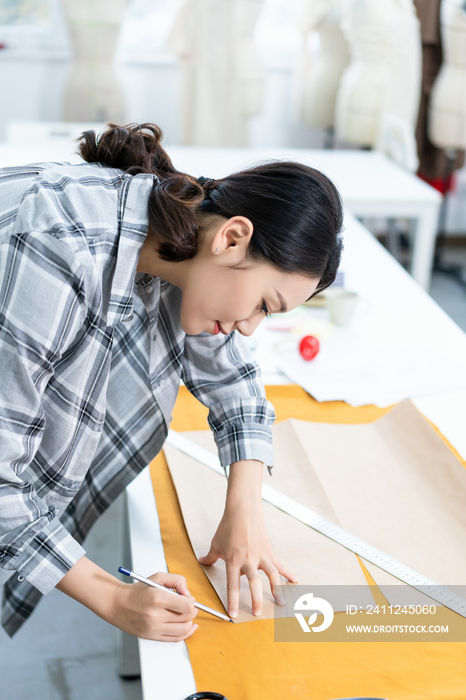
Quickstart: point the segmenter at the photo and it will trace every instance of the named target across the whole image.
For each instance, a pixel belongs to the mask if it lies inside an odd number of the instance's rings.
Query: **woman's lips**
[[[215,329],[213,334],[216,335],[220,332],[225,335],[227,335],[227,332],[223,330],[223,329],[219,321],[216,321],[215,324]]]

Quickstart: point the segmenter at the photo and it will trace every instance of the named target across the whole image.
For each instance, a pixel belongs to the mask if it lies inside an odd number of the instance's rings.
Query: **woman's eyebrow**
[[[278,312],[281,313],[286,312],[287,310],[287,305],[285,300],[278,290],[276,288],[275,291],[281,305]]]

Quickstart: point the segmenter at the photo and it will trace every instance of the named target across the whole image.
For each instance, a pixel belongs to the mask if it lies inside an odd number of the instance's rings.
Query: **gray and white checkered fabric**
[[[275,413],[266,400],[258,368],[239,334],[185,336],[179,321],[181,290],[162,280],[135,272],[147,229],[147,200],[155,178],[151,175],[126,176],[120,171],[97,164],[46,164],[0,169],[0,585],[4,584],[2,625],[12,635],[29,615],[42,594],[49,592],[84,553],[81,544],[93,523],[126,486],[163,447],[181,377],[193,395],[209,408],[209,419],[224,466],[240,459],[256,459],[272,465],[271,428]]]

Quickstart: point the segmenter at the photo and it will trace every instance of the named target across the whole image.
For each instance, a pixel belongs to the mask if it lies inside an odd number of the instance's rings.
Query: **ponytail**
[[[141,173],[151,173],[157,176],[149,197],[148,208],[149,221],[158,241],[158,253],[162,259],[177,262],[194,257],[197,251],[197,239],[198,225],[196,213],[205,196],[203,188],[194,178],[175,169],[168,155],[161,145],[162,131],[157,125],[149,123],[120,126],[109,122],[105,131],[98,136],[93,130],[85,131],[78,140],[78,152],[87,163],[99,162],[133,175]]]

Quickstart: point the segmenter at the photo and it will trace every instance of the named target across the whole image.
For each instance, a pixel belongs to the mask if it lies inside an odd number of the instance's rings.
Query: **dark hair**
[[[340,196],[332,182],[319,171],[300,163],[275,161],[259,165],[217,180],[202,178],[196,179],[175,169],[169,157],[161,145],[162,131],[154,123],[120,126],[110,123],[99,137],[92,131],[87,131],[80,137],[78,153],[88,162],[101,162],[130,174],[153,173],[157,175],[148,202],[149,221],[158,241],[158,253],[164,260],[179,261],[193,258],[197,251],[197,240],[200,220],[207,222],[211,215],[229,218],[241,215],[250,219],[255,229],[247,251],[251,258],[266,261],[283,271],[303,274],[320,280],[316,291],[321,291],[334,281],[340,260],[342,247],[341,234],[343,217]]]

